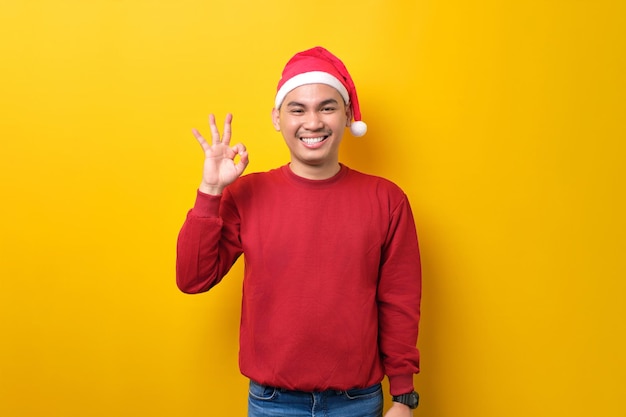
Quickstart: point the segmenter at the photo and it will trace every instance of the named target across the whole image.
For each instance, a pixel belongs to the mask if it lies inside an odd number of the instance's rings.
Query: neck
[[[313,166],[298,164],[292,161],[289,165],[292,172],[296,175],[303,178],[313,180],[323,180],[328,179],[334,176],[341,170],[341,165],[337,162],[322,166]]]

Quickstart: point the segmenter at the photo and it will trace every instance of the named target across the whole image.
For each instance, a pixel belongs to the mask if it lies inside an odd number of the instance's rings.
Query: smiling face
[[[324,84],[308,84],[297,87],[285,96],[280,109],[273,109],[272,114],[274,127],[281,132],[291,154],[291,162],[290,167],[295,174],[305,178],[314,179],[324,179],[332,177],[339,171],[339,146],[346,126],[348,126],[351,119],[350,107],[345,105],[344,100],[336,89]]]

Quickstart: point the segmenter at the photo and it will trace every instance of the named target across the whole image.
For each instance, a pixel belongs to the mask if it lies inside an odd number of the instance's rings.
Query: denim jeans
[[[249,389],[248,412],[248,417],[382,417],[383,407],[383,397],[381,383],[367,388],[342,391],[331,390],[320,392],[308,392],[290,391],[261,385],[251,380]]]

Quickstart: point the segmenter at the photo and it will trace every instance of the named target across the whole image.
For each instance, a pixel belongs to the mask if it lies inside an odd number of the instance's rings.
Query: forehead
[[[334,100],[340,103],[345,103],[340,93],[335,88],[325,84],[317,83],[315,84],[306,84],[298,87],[290,91],[285,97],[283,103],[288,105],[291,103],[308,104],[312,105],[330,100]]]

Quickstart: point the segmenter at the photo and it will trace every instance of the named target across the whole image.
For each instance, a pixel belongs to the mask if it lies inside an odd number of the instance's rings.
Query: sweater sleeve
[[[412,213],[408,200],[405,195],[403,201],[394,209],[383,249],[378,290],[379,316],[379,341],[385,372],[389,379],[391,395],[399,395],[413,391],[413,375],[419,372],[419,352],[416,346],[417,342],[420,313],[421,287],[421,264],[416,230]]]
[[[176,282],[178,287],[182,292],[192,294],[204,292],[217,285],[230,269],[242,252],[238,236],[239,225],[236,214],[236,210],[227,210],[229,215],[225,216],[223,207],[226,196],[212,196],[198,191],[194,207],[189,211],[178,236],[177,245],[176,272]]]

